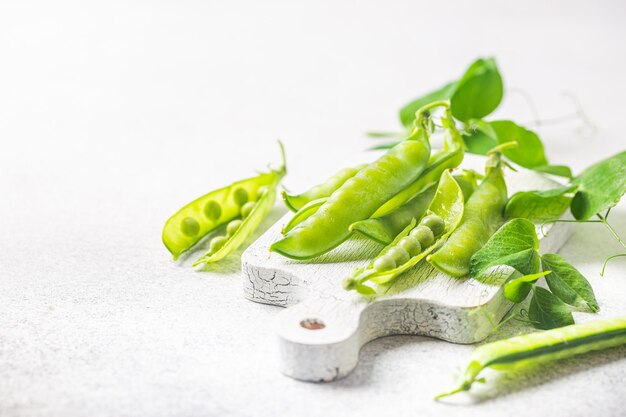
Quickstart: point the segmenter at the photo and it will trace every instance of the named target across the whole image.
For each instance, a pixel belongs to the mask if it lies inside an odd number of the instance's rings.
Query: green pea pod
[[[386,215],[376,218],[372,218],[357,222],[350,226],[350,231],[358,232],[371,239],[379,243],[386,245],[390,244],[399,233],[410,223],[413,218],[419,218],[423,216],[435,194],[437,184],[434,183],[425,190],[421,192],[406,203]],[[465,202],[473,192],[477,186],[476,179],[476,173],[472,171],[465,170],[460,174],[453,176],[463,193]]]
[[[327,197],[324,197],[311,201],[304,205],[301,209],[296,212],[290,220],[283,228],[281,232],[284,234],[288,233],[292,229],[315,213],[327,200]]]
[[[349,226],[354,222],[368,218],[387,200],[414,181],[426,167],[430,153],[428,126],[429,117],[424,108],[416,119],[416,126],[409,138],[399,143],[376,161],[366,166],[333,193],[317,212],[289,232],[280,240],[271,245],[270,250],[294,259],[308,259],[324,254],[342,243],[349,235]],[[433,103],[429,107],[441,106],[441,103]]]
[[[224,258],[237,249],[248,238],[267,216],[271,209],[274,205],[276,197],[276,188],[283,175],[276,174],[274,181],[265,188],[256,202],[254,207],[247,217],[239,224],[235,232],[220,243],[219,247],[212,248],[202,257],[192,264],[195,266],[206,263],[211,263],[216,262]],[[217,239],[223,238],[219,236]]]
[[[510,369],[553,360],[558,360],[585,353],[626,344],[626,316],[594,321],[582,324],[571,325],[555,329],[527,334],[486,344],[475,349],[472,353],[460,386],[452,391],[437,395],[436,399],[469,390],[481,371],[488,367],[496,369]]]
[[[449,171],[444,171],[434,197],[428,209],[430,215],[422,218],[420,225],[416,226],[417,221],[415,217],[410,223],[367,267],[356,269],[350,278],[344,282],[344,288],[349,290],[354,289],[361,293],[366,294],[374,290],[364,285],[367,280],[380,284],[386,284],[418,263],[441,244],[458,226],[463,216],[464,206],[464,200],[462,191]],[[443,227],[435,228],[424,220],[429,217],[437,216],[443,223]],[[403,251],[409,252],[409,258],[402,259]],[[412,240],[417,240],[419,245],[411,247]],[[431,234],[424,240],[423,231]]]
[[[207,234],[222,225],[240,216],[241,200],[235,200],[245,194],[249,198],[256,199],[259,187],[268,186],[275,181],[276,173],[263,173],[261,175],[236,182],[230,185],[211,192],[193,201],[182,208],[166,221],[162,234],[162,240],[166,247],[172,254],[175,260],[185,251],[192,247]]]
[[[359,221],[352,224],[348,229],[352,232],[358,232],[368,238],[384,245],[389,245],[400,232],[415,218],[421,218],[428,208],[435,194],[437,188],[435,183],[403,205],[383,216]]]
[[[433,154],[430,158],[427,166],[419,177],[413,182],[379,207],[371,217],[376,218],[388,214],[404,204],[434,183],[437,183],[443,172],[447,169],[455,168],[460,165],[464,157],[465,145],[459,132],[456,128],[449,109],[450,108],[446,108],[446,116],[441,119],[445,129],[444,149],[443,150]]]
[[[463,218],[458,228],[441,248],[427,259],[429,263],[439,270],[454,277],[463,277],[469,275],[469,265],[472,255],[484,245],[500,225],[503,219],[503,213],[507,200],[507,190],[502,171],[501,154],[498,152],[494,152],[489,155],[485,178],[467,201]]]
[[[282,197],[287,207],[292,211],[296,212],[303,208],[307,204],[313,201],[321,198],[328,197],[348,180],[356,175],[367,164],[364,164],[353,167],[345,168],[337,172],[324,182],[315,186],[303,193],[295,195],[290,195],[284,191],[282,193]]]
[[[275,188],[280,179],[285,175],[284,152],[283,153],[283,165],[280,169],[236,182],[230,185],[211,192],[187,204],[167,220],[163,228],[162,239],[166,247],[172,254],[175,261],[184,252],[191,248],[209,233],[225,224],[241,217],[242,210],[246,204],[259,198],[259,191],[265,188]]]

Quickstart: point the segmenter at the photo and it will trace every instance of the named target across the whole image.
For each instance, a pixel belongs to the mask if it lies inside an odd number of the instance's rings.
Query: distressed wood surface
[[[385,287],[379,287],[380,296],[373,300],[368,300],[356,293],[343,290],[342,282],[355,268],[365,266],[384,246],[359,236],[353,236],[331,252],[309,261],[292,260],[268,251],[270,244],[280,238],[282,226],[288,222],[293,213],[288,213],[245,251],[242,257],[242,266],[245,297],[256,302],[288,307],[278,315],[276,323],[279,366],[282,372],[293,378],[310,381],[329,381],[345,376],[357,365],[360,347],[377,337],[400,334],[425,335],[456,343],[474,343],[484,339],[512,306],[502,295],[502,285],[513,273],[512,268],[504,267],[494,270],[488,282],[479,282],[471,278],[456,279],[439,272],[423,261]],[[521,170],[517,172],[506,171],[509,195],[521,190],[550,188],[556,185],[553,181],[532,171]],[[557,252],[567,239],[568,229],[566,222],[537,228],[541,252]],[[462,166],[479,170],[484,162],[484,158],[468,156]]]

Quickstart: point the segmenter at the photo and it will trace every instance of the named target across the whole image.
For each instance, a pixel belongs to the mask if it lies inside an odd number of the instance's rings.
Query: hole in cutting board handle
[[[306,329],[311,330],[320,330],[325,328],[326,326],[323,321],[313,318],[308,318],[310,319],[305,319],[300,322],[300,326]]]

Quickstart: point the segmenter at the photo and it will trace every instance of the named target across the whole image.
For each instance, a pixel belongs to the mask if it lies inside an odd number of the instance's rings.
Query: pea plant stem
[[[621,245],[623,247],[626,249],[626,244],[617,233],[614,229],[608,222],[607,219],[608,213],[604,216],[600,215],[602,214],[598,214],[596,215],[600,218],[600,222],[604,224],[608,229],[610,232]]]
[[[598,220],[579,220],[561,219],[553,221],[554,223],[558,222],[563,223],[599,223],[604,224],[609,231],[612,235],[625,250],[626,248],[626,243],[620,236],[617,232],[610,224],[608,221],[608,217],[611,210],[612,209],[608,209],[604,215],[597,213]],[[621,257],[626,257],[626,253],[619,253],[606,258],[601,269],[600,276],[604,276],[605,271],[607,265],[610,260]],[[542,228],[546,224],[542,224]]]

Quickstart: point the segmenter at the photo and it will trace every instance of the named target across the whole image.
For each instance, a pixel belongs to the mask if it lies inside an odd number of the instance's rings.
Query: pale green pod
[[[483,345],[475,349],[470,356],[469,362],[459,387],[451,391],[438,395],[437,399],[460,392],[469,390],[482,370],[488,367],[501,370],[515,368],[558,360],[585,353],[626,344],[626,317],[616,317],[607,319],[572,325],[550,330],[536,332],[494,342]]]

